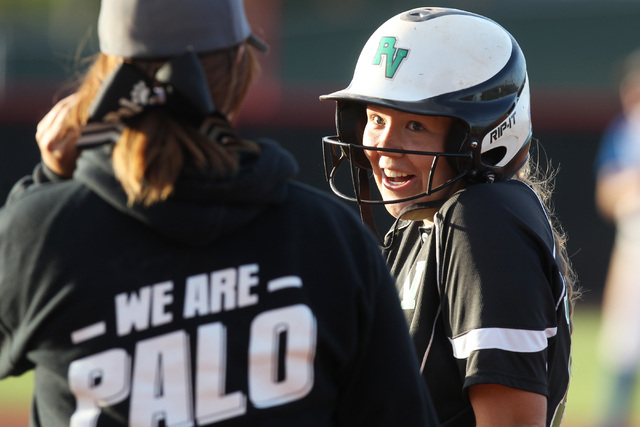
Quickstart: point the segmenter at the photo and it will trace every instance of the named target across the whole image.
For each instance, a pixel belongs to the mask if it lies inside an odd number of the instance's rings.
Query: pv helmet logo
[[[397,40],[395,37],[382,37],[379,44],[377,51],[373,59],[373,65],[380,65],[383,54],[386,58],[385,71],[385,78],[393,78],[398,68],[404,59],[407,57],[409,50],[395,47]]]

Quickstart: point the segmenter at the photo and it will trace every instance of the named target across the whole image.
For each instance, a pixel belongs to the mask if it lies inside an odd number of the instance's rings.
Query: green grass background
[[[574,317],[573,352],[572,378],[569,393],[568,405],[563,426],[570,427],[596,427],[602,408],[602,397],[606,389],[606,379],[599,369],[597,359],[596,340],[599,324],[599,307],[578,304]],[[12,378],[0,381],[0,427],[26,427],[28,423],[28,416],[32,386],[32,374],[27,374],[19,378]],[[640,393],[636,392],[634,402],[632,427],[640,427]]]

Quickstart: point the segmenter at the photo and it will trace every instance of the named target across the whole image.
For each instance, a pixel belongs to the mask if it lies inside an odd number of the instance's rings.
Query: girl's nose
[[[402,148],[402,143],[400,133],[394,126],[388,126],[379,136],[376,147],[381,148],[395,150]],[[394,157],[398,157],[402,155],[402,153],[395,152],[391,151],[379,151],[378,153],[383,156]]]

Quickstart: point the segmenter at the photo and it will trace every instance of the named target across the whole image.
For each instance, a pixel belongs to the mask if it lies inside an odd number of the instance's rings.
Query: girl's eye
[[[408,124],[408,128],[413,131],[419,131],[425,129],[425,127],[421,124],[418,122],[413,121]]]
[[[373,114],[372,116],[371,114],[370,121],[373,123],[379,125],[381,125],[385,123],[384,121],[379,115]]]

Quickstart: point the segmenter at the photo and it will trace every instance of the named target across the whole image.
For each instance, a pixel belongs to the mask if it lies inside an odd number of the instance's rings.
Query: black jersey
[[[548,400],[547,425],[561,419],[569,380],[570,348],[570,331],[567,294],[563,277],[558,266],[553,234],[546,212],[534,191],[521,181],[514,181],[473,185],[453,196],[437,213],[432,227],[426,228],[417,222],[403,222],[387,256],[397,283],[402,304],[418,356],[421,361],[423,377],[428,385],[440,420],[444,426],[474,426],[475,420],[466,391],[471,385],[491,383],[546,395]]]
[[[206,171],[184,170],[171,199],[148,208],[127,205],[126,195],[112,173],[109,145],[83,151],[73,180],[24,187],[26,180],[0,214],[0,378],[36,369],[32,422],[34,426],[180,425],[275,426],[435,425],[426,388],[420,374],[392,278],[372,234],[365,230],[354,213],[325,194],[289,180],[297,168],[291,156],[272,142],[260,142],[261,155],[246,155],[236,179],[206,179]]]

